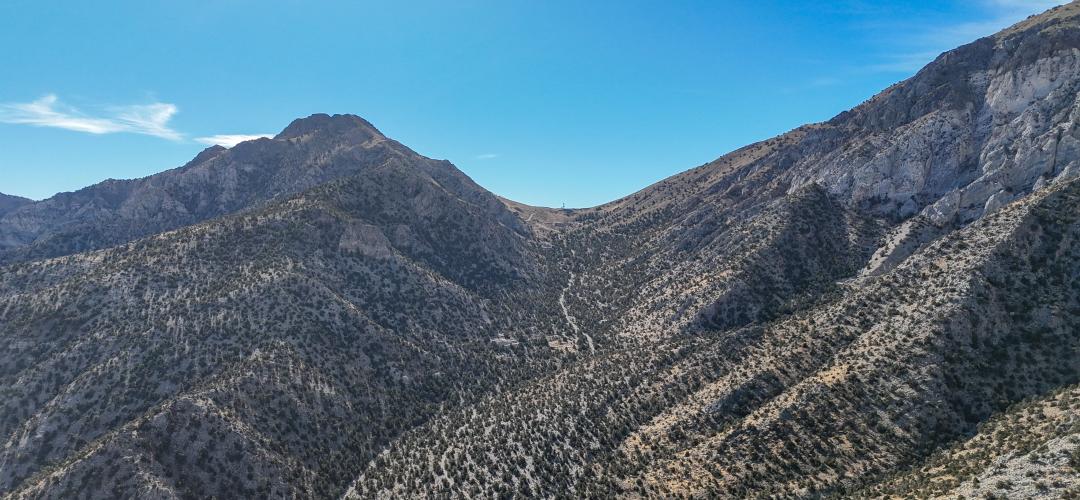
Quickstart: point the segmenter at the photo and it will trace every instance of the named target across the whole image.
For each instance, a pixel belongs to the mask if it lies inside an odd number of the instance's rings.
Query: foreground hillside
[[[846,492],[869,478],[922,459],[937,446],[976,432],[976,425],[1017,402],[1076,382],[1080,373],[1080,222],[1080,181],[1073,181],[1006,208],[921,250],[895,270],[839,292],[827,303],[768,324],[678,338],[642,348],[619,349],[440,417],[410,433],[363,473],[352,491],[357,497],[454,494],[465,497],[503,494],[584,496],[639,493],[650,496],[770,493],[796,495]]]
[[[1039,398],[1019,404],[983,423],[973,437],[937,452],[916,469],[905,471],[859,494],[868,497],[932,497],[959,496],[983,498],[1056,496],[1067,497],[1080,495],[1080,387],[1072,385],[1061,388]]]
[[[578,211],[524,206],[489,194],[449,163],[421,157],[357,117],[317,115],[296,121],[275,137],[205,151],[183,167],[143,179],[111,181],[42,201],[14,200],[0,210],[0,493],[11,498],[218,497],[575,497],[1080,496],[1076,397],[1080,366],[1080,3],[1074,2],[944,54],[911,78],[838,116],[744,148],[608,204]]]

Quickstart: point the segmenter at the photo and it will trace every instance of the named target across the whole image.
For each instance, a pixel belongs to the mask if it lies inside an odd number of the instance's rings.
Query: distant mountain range
[[[12,262],[65,255],[104,248],[255,207],[345,177],[392,164],[407,165],[447,184],[467,199],[489,195],[447,163],[424,158],[400,144],[387,138],[362,118],[346,115],[315,115],[294,122],[274,138],[244,142],[231,149],[215,146],[208,148],[182,167],[136,180],[109,180],[72,193],[63,193],[43,201],[22,206],[17,212],[0,214],[0,262]]]
[[[6,498],[475,497],[1067,497],[1080,492],[1080,6],[1074,1],[942,55],[911,78],[835,117],[741,149],[603,206],[574,210],[531,207],[492,195],[448,162],[424,158],[353,115],[315,115],[295,121],[277,136],[206,150],[182,167],[136,180],[112,180],[38,202],[0,195],[0,494]]]

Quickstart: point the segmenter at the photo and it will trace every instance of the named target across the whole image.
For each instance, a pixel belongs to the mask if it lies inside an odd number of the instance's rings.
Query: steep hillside
[[[556,223],[571,255],[562,257],[575,272],[566,300],[576,317],[592,318],[593,331],[626,339],[662,337],[678,333],[708,317],[716,328],[769,319],[779,312],[795,309],[839,279],[882,274],[932,241],[1042,187],[1080,175],[1080,3],[1075,2],[1030,19],[1010,29],[945,53],[916,75],[825,123],[804,126],[785,135],[746,147],[612,203],[558,217],[547,212],[516,209],[536,221],[534,232],[545,233]],[[758,217],[770,207],[798,204],[792,213]],[[799,223],[807,239],[789,239]],[[820,197],[807,199],[807,192],[820,192]]]
[[[1080,234],[1080,181],[1072,181],[996,213],[921,250],[899,268],[844,292],[831,302],[772,323],[611,352],[440,417],[410,433],[364,472],[351,490],[356,497],[499,495],[504,493],[603,496],[614,494],[732,496],[752,494],[808,495],[845,492],[872,478],[926,457],[937,445],[975,432],[977,423],[1019,401],[1080,379],[1080,269],[1076,241]]]
[[[811,495],[851,491],[880,475],[923,459],[939,444],[974,433],[976,424],[1013,403],[1077,380],[1077,266],[1075,250],[1078,117],[1080,5],[1075,2],[939,57],[923,71],[839,117],[743,149],[610,204],[574,213],[573,220],[540,219],[564,233],[561,257],[570,271],[562,295],[567,321],[589,334],[589,345],[612,345],[603,354],[435,420],[408,435],[360,476],[351,493],[357,496],[549,494],[566,495]]]
[[[1080,175],[1080,3],[1074,2],[1032,18],[1012,28],[945,53],[908,80],[898,83],[857,107],[823,123],[804,126],[776,138],[739,149],[715,161],[660,182],[626,198],[601,206],[587,214],[606,229],[633,231],[680,223],[681,219],[705,206],[718,213],[735,214],[817,183],[844,205],[895,222],[921,213],[943,232],[970,222],[1057,179]]]
[[[0,489],[23,495],[62,497],[91,489],[106,498],[115,494],[329,496],[341,491],[358,467],[396,435],[446,406],[468,399],[546,359],[545,344],[536,338],[557,305],[532,290],[543,285],[542,262],[522,235],[493,218],[487,208],[461,198],[410,165],[390,162],[266,208],[182,229],[107,250],[10,266],[0,275],[1,387],[0,430],[6,441],[0,454]]]
[[[577,270],[568,302],[584,316],[605,320],[603,324],[593,321],[591,329],[631,341],[696,332],[701,329],[721,330],[773,319],[808,305],[835,287],[838,280],[854,275],[874,250],[883,230],[881,223],[845,208],[817,185],[810,185],[773,201],[741,211],[726,211],[712,204],[699,204],[670,224],[642,222],[641,227],[612,229],[591,220],[565,236],[571,255],[567,259]],[[595,311],[587,310],[589,304],[602,309]]]
[[[935,497],[1003,498],[1016,497],[1074,497],[1080,494],[1080,387],[1073,385],[1056,390],[1045,396],[1010,407],[1007,411],[979,425],[977,433],[970,438],[936,453],[921,466],[902,473],[858,494],[868,498]]]

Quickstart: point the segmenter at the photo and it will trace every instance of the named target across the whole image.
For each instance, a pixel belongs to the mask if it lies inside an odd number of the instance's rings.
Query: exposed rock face
[[[1080,494],[1076,389],[1080,379],[1080,104],[1080,3],[1072,3],[943,55],[912,78],[825,123],[809,125],[732,153],[609,204],[586,210],[548,210],[498,199],[448,163],[417,156],[358,117],[317,115],[296,121],[275,137],[205,151],[180,169],[133,181],[111,181],[0,213],[0,461],[0,493],[15,498],[118,497],[613,497],[791,497],[972,494],[1065,496]]]
[[[1032,190],[1037,183],[1075,175],[1080,132],[1080,100],[1080,33],[1074,23],[1076,5],[1060,8],[1061,17],[1051,18],[993,36],[945,53],[911,79],[886,90],[863,105],[828,122],[817,134],[839,134],[834,152],[820,151],[821,158],[799,180],[823,183],[832,192],[887,215],[905,217],[924,206],[938,224],[969,222]]]
[[[378,227],[366,224],[358,224],[347,226],[338,244],[341,250],[358,252],[364,256],[379,258],[386,258],[390,256],[392,251],[391,243]]]

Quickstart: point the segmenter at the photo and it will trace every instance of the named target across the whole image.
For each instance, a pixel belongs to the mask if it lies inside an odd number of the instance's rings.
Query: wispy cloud
[[[100,107],[94,115],[63,103],[56,95],[48,94],[32,102],[18,102],[0,103],[0,123],[21,124],[42,127],[49,127],[93,134],[132,133],[152,136],[175,141],[184,140],[184,135],[169,126],[169,122],[178,111],[177,105],[159,102],[144,104]],[[238,143],[263,137],[273,137],[273,134],[220,134],[193,138],[195,142],[210,145],[220,145],[231,148]]]
[[[827,77],[819,77],[813,78],[808,82],[807,86],[812,87],[826,87],[838,85],[843,83],[843,80],[841,78],[833,77],[825,76]]]
[[[262,138],[266,138],[273,137],[273,134],[221,134],[194,138],[195,141],[207,145],[220,145],[227,148],[230,148],[241,142]]]
[[[487,160],[496,158],[500,155],[493,153],[483,153],[485,154],[480,154],[475,157],[476,160]]]
[[[112,106],[102,109],[98,116],[90,115],[61,102],[56,95],[48,94],[32,102],[18,103],[0,103],[0,122],[45,127],[50,127],[94,134],[129,133],[148,135],[171,140],[181,140],[183,135],[169,127],[168,123],[178,110],[174,104],[156,102],[149,104]]]

